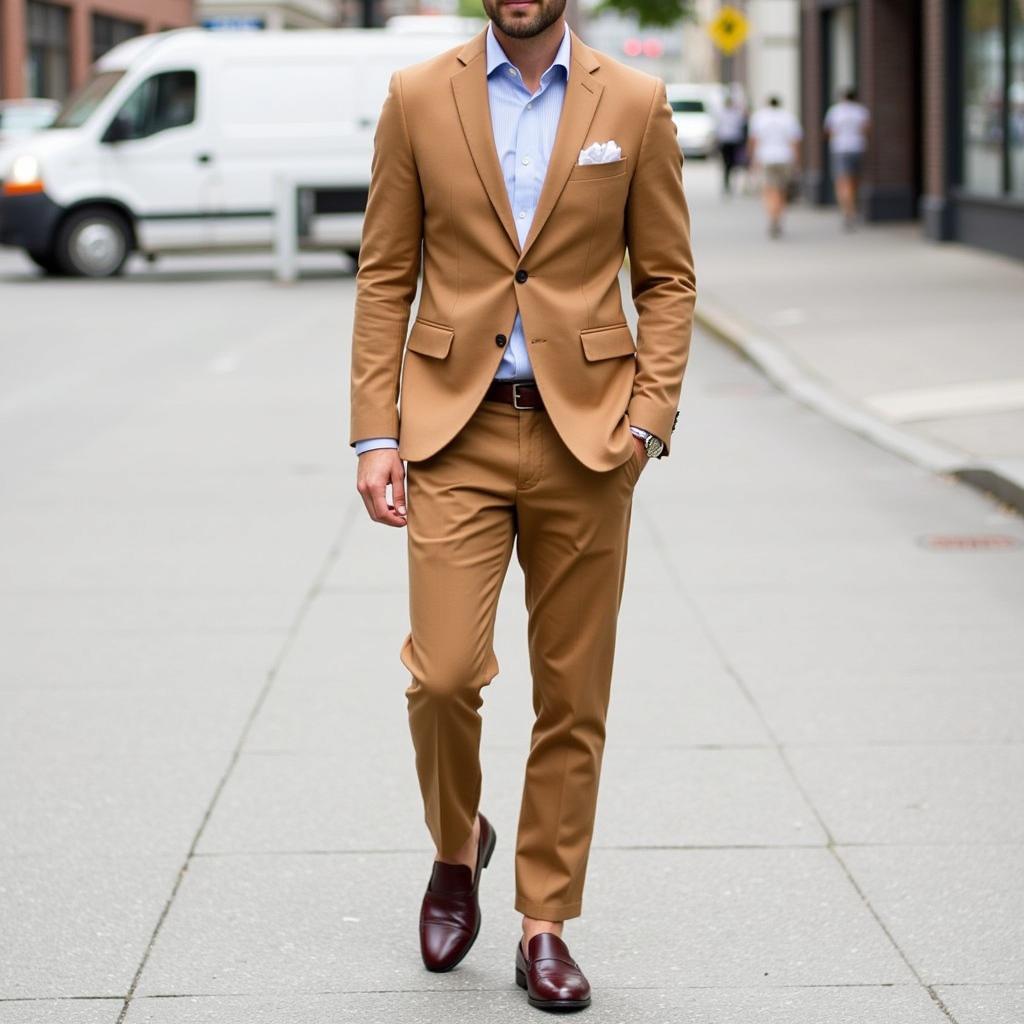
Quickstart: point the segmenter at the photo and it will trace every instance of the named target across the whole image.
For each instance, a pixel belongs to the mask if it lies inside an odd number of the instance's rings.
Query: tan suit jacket
[[[459,432],[476,410],[503,357],[496,336],[510,334],[518,307],[534,372],[552,422],[567,447],[587,467],[604,472],[624,463],[632,454],[630,423],[670,441],[689,347],[695,290],[681,156],[663,82],[596,52],[571,33],[570,72],[554,146],[529,234],[520,248],[492,131],[486,78],[485,31],[463,46],[394,74],[378,125],[357,279],[351,378],[351,442],[370,437],[398,437],[400,457],[414,462],[431,457]],[[628,247],[633,298],[640,317],[635,343],[623,311],[618,274]],[[619,144],[623,158],[610,164],[578,165],[580,149],[610,139]],[[423,285],[415,322],[405,336],[422,263]]]

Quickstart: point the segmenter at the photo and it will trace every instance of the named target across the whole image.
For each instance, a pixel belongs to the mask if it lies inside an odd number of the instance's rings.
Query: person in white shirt
[[[857,102],[855,89],[847,89],[840,100],[828,108],[824,121],[824,131],[829,141],[832,170],[836,193],[846,228],[851,229],[855,223],[859,180],[870,127],[870,115],[866,107]]]
[[[748,135],[748,158],[752,166],[758,166],[763,174],[763,199],[769,223],[769,235],[774,238],[781,237],[782,219],[787,200],[787,192],[790,181],[799,164],[799,145],[803,134],[799,122],[792,113],[782,108],[780,98],[771,96],[766,106],[756,111],[751,118]]]
[[[746,115],[742,107],[733,100],[732,96],[727,96],[722,107],[718,112],[715,120],[716,138],[723,166],[723,192],[728,196],[731,192],[731,177],[733,169],[737,165],[740,152],[742,148],[746,132]]]

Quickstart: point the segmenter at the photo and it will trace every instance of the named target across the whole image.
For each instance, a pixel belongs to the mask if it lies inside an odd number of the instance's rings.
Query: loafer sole
[[[572,1012],[588,1008],[591,1004],[591,997],[581,1000],[546,1000],[533,997],[528,994],[528,1002],[532,1007],[549,1012]],[[525,973],[520,969],[516,967],[516,984],[521,988],[528,991],[528,985]]]

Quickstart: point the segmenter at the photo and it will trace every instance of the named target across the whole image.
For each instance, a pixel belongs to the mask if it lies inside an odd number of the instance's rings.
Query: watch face
[[[652,435],[647,438],[645,442],[645,448],[647,455],[651,458],[656,458],[660,457],[664,447],[663,443],[658,439]]]

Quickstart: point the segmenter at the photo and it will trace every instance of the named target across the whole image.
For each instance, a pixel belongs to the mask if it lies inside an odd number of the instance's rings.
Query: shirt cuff
[[[361,440],[355,442],[355,448],[357,456],[369,451],[380,449],[398,449],[398,439],[390,438],[370,438]]]

